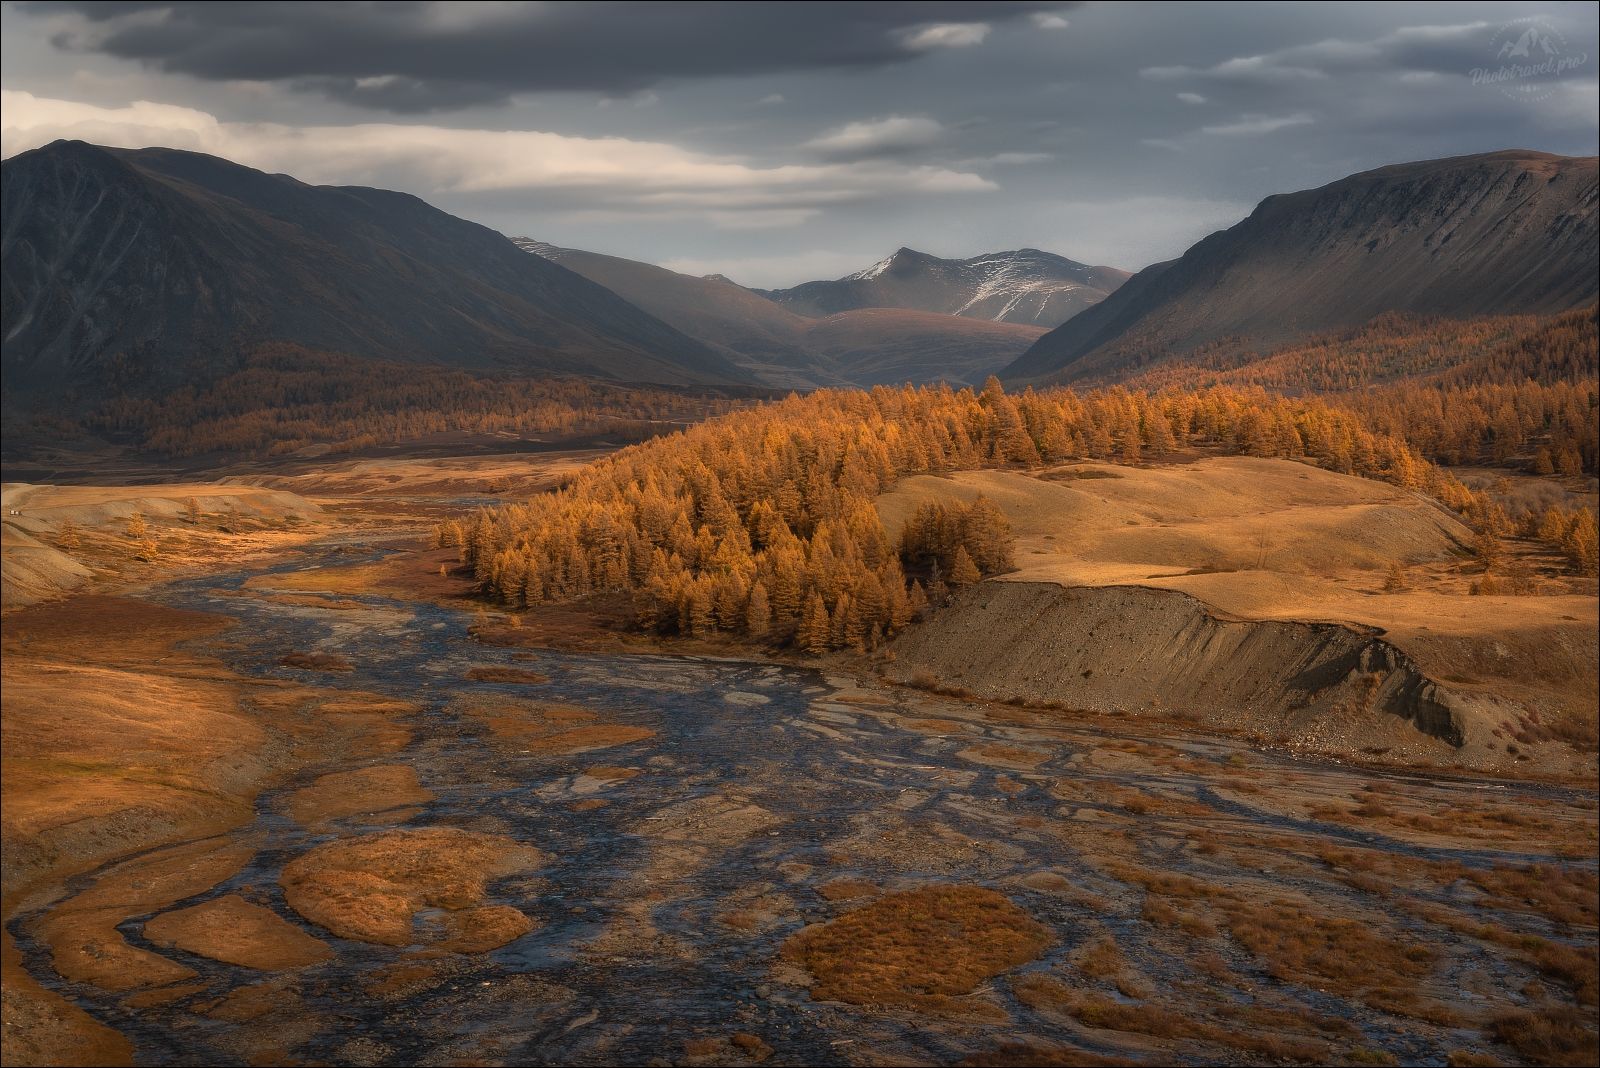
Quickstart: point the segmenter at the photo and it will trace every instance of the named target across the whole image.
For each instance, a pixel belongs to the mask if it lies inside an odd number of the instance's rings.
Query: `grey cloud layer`
[[[839,68],[871,68],[903,63],[937,49],[981,44],[990,24],[1075,6],[1067,2],[759,3],[543,3],[535,4],[411,3],[96,3],[50,1],[18,4],[34,14],[76,14],[83,23],[58,35],[57,44],[70,50],[98,52],[205,79],[279,81],[385,110],[418,112],[496,101],[522,91],[577,90],[630,94],[673,79]]]

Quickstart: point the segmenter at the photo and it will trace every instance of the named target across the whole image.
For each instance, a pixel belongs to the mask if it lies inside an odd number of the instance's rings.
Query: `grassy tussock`
[[[1038,957],[1053,941],[1050,932],[997,891],[978,887],[938,885],[883,896],[828,923],[805,928],[784,943],[783,957],[805,968],[813,977],[812,997],[868,1005],[894,1005],[936,1011],[951,1009],[951,999],[971,993],[985,980]]]

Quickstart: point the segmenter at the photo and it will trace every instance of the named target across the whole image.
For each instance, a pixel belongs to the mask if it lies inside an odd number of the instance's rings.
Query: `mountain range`
[[[1387,312],[1446,317],[1555,313],[1596,300],[1597,160],[1517,150],[1397,165],[1356,174],[1316,189],[1268,197],[1244,220],[1195,244],[1179,259],[1146,267],[1105,300],[1044,336],[1002,373],[1009,381],[1109,382],[1152,363],[1217,349],[1267,350],[1325,331],[1355,327]]]
[[[787,389],[943,380],[956,385],[975,384],[1025,351],[1044,331],[1041,327],[953,315],[926,309],[889,307],[860,307],[824,315],[801,314],[722,276],[692,276],[638,261],[565,248],[519,236],[512,241],[525,250],[558,263],[602,285],[683,332],[707,342],[758,379]]]
[[[161,391],[230,371],[253,344],[275,339],[365,357],[477,369],[566,373],[663,384],[749,381],[721,352],[676,330],[597,284],[542,258],[528,256],[497,232],[445,213],[408,194],[361,187],[314,186],[196,153],[165,149],[123,150],[61,140],[5,161],[0,171],[3,194],[3,297],[4,367],[7,395]]]
[[[944,259],[904,247],[862,271],[833,281],[811,281],[788,289],[763,291],[772,301],[806,316],[825,316],[865,308],[899,308],[943,313],[976,319],[1049,327],[1057,326],[1104,299],[1130,278],[1129,272],[1110,267],[1087,265],[1032,248],[985,254],[964,260]]]
[[[152,396],[226,377],[265,342],[286,342],[352,357],[513,374],[566,374],[637,383],[791,389],[920,381],[975,384],[997,369],[1010,382],[1112,382],[1170,362],[1264,351],[1393,313],[1434,318],[1556,313],[1596,301],[1597,160],[1518,150],[1398,165],[1357,174],[1315,189],[1266,198],[1248,218],[1133,276],[1027,248],[949,261],[906,248],[846,278],[760,292],[718,276],[697,277],[632,260],[505,236],[401,193],[361,187],[314,186],[209,156],[167,149],[119,150],[60,140],[3,163],[3,329],[7,411],[48,396],[78,410],[125,395]]]

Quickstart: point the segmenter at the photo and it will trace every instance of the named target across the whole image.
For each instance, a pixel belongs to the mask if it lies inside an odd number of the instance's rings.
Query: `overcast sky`
[[[207,151],[308,181],[395,187],[505,232],[772,287],[849,273],[905,245],[948,257],[1026,246],[1131,269],[1180,254],[1195,238],[1239,220],[1265,194],[1313,186],[1383,163],[1516,147],[1594,155],[1597,141],[1597,6],[1592,3],[1313,4],[751,3],[18,3],[3,9],[4,156],[66,136],[120,146],[162,145]],[[1493,76],[1519,62],[1526,76]]]

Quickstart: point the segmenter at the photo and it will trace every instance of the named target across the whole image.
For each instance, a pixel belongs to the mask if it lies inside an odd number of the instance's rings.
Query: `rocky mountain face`
[[[1596,300],[1597,160],[1524,151],[1508,151],[1391,166],[1354,175],[1317,189],[1269,197],[1245,220],[1192,246],[1180,259],[1147,267],[1101,303],[1044,336],[1004,372],[1008,381],[1113,381],[1140,367],[1207,349],[1266,350],[1325,331],[1358,326],[1387,311],[1446,317],[1558,312]]]
[[[690,276],[638,261],[556,246],[520,236],[512,241],[525,251],[548,258],[604,286],[685,333],[708,343],[760,380],[782,388],[944,381],[957,385],[975,384],[1019,355],[1041,335],[1043,329],[1022,324],[984,321],[945,313],[893,308],[857,308],[815,317],[800,314],[721,276]]]
[[[233,369],[252,345],[284,340],[362,357],[483,369],[572,373],[639,382],[727,384],[747,376],[713,348],[674,329],[593,282],[544,259],[527,256],[497,232],[437,210],[411,195],[371,188],[313,186],[204,155],[164,149],[119,150],[60,140],[3,163],[3,312],[4,370],[8,400],[27,395],[97,399],[123,392],[157,392],[200,382]]]
[[[903,247],[889,257],[857,273],[837,280],[808,282],[792,288],[764,292],[773,301],[800,314],[818,317],[864,308],[898,308],[944,313],[970,318],[1050,328],[1058,325],[1103,300],[1130,276],[1117,268],[1089,266],[1034,248],[992,253],[965,260],[943,259]]]

